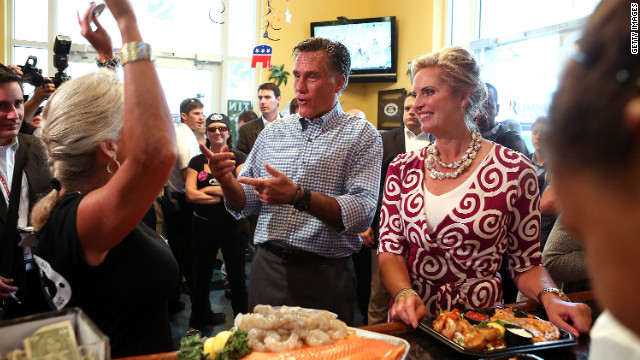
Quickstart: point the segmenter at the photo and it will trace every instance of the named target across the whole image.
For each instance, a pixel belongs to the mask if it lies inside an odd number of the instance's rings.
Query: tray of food
[[[526,354],[516,353],[518,354],[513,354],[505,355],[497,357],[485,358],[479,359],[482,360],[545,360],[540,357],[532,354]]]
[[[500,306],[492,308],[477,310],[463,310],[443,311],[436,316],[421,320],[419,328],[460,353],[481,357],[493,357],[559,347],[570,346],[578,343],[578,339],[570,333],[544,320],[520,310]]]
[[[285,306],[277,307],[259,305],[254,308],[254,313],[237,315],[232,330],[219,333],[214,337],[206,339],[196,335],[182,339],[178,356],[178,360],[225,359],[257,360],[280,359],[346,359],[356,357],[371,360],[405,360],[409,349],[409,343],[404,339],[364,330],[347,327],[345,323],[337,319],[336,315],[328,311]]]

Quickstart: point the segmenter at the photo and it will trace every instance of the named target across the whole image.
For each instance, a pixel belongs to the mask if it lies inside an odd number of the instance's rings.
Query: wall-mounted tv
[[[396,20],[395,16],[359,19],[340,19],[333,21],[311,22],[311,36],[326,38],[343,43],[351,53],[351,65],[350,82],[397,82],[397,51]]]

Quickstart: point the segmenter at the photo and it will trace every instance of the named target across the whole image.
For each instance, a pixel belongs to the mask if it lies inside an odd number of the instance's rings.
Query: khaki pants
[[[371,249],[371,258],[372,256],[371,267],[372,271],[371,276],[371,294],[368,311],[368,325],[378,324],[387,322],[389,309],[390,297],[388,293],[382,284],[380,277],[379,264],[377,254],[377,250],[375,247]]]

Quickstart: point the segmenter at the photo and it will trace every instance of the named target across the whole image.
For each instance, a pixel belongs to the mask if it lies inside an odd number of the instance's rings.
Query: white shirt
[[[273,121],[271,122],[267,121],[264,116],[261,117],[265,128],[272,123],[273,123]],[[275,121],[281,118],[279,112],[274,120]]]
[[[419,150],[427,146],[431,143],[428,133],[421,132],[420,134],[416,135],[410,130],[406,127],[404,128],[405,144],[405,151],[408,152]]]
[[[171,172],[168,182],[169,190],[172,192],[178,192],[185,193],[185,187],[182,180],[181,170],[187,168],[190,160],[195,156],[201,153],[197,139],[193,131],[186,123],[180,123],[176,128],[176,140],[178,152],[178,158]]]
[[[8,209],[9,203],[9,198],[6,189],[10,191],[12,186],[14,166],[15,166],[15,156],[19,146],[18,140],[16,136],[13,143],[6,146],[0,146],[0,173],[6,184],[7,188],[0,182],[0,187],[3,197]],[[18,218],[18,222],[17,224],[20,228],[28,226],[29,193],[28,183],[26,175],[23,171],[20,196]]]
[[[431,193],[423,182],[425,207],[424,206],[428,229],[430,232],[445,219],[445,217],[452,213],[453,209],[459,205],[464,196],[468,194],[471,184],[475,179],[482,166],[480,166],[475,169],[473,174],[461,184],[449,192],[439,195],[435,195]],[[425,169],[426,176],[430,175],[427,169]]]
[[[603,359],[610,360],[616,359],[635,360],[640,359],[640,337],[618,322],[608,310],[605,310],[598,318],[595,322],[590,333],[591,343],[589,353],[589,360]],[[631,308],[630,311],[635,311]]]

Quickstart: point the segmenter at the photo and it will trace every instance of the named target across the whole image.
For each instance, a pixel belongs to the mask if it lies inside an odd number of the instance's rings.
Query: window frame
[[[190,53],[177,53],[162,51],[154,52],[157,66],[165,68],[198,69],[210,71],[215,96],[210,99],[204,99],[206,111],[227,113],[227,86],[229,75],[228,61],[238,61],[251,63],[251,53],[245,57],[228,55],[229,42],[231,41],[228,26],[223,25],[221,31],[221,55]],[[7,34],[8,43],[6,57],[11,64],[15,64],[15,47],[20,46],[46,49],[48,53],[47,64],[50,74],[42,74],[46,76],[53,74],[55,70],[53,63],[53,46],[55,41],[57,25],[58,0],[48,0],[48,11],[47,42],[20,40],[15,39],[15,7],[14,3],[19,0],[7,0],[6,8]],[[69,62],[94,63],[97,56],[95,49],[89,45],[72,43]],[[256,24],[259,10],[258,1],[254,0],[252,23]],[[229,11],[225,11],[222,15],[222,21],[229,23]],[[254,72],[250,81],[254,85],[258,77]],[[254,26],[252,39],[257,43],[257,33]],[[40,64],[45,59],[37,59]],[[252,93],[250,101],[254,102]],[[117,53],[119,47],[113,50]]]

